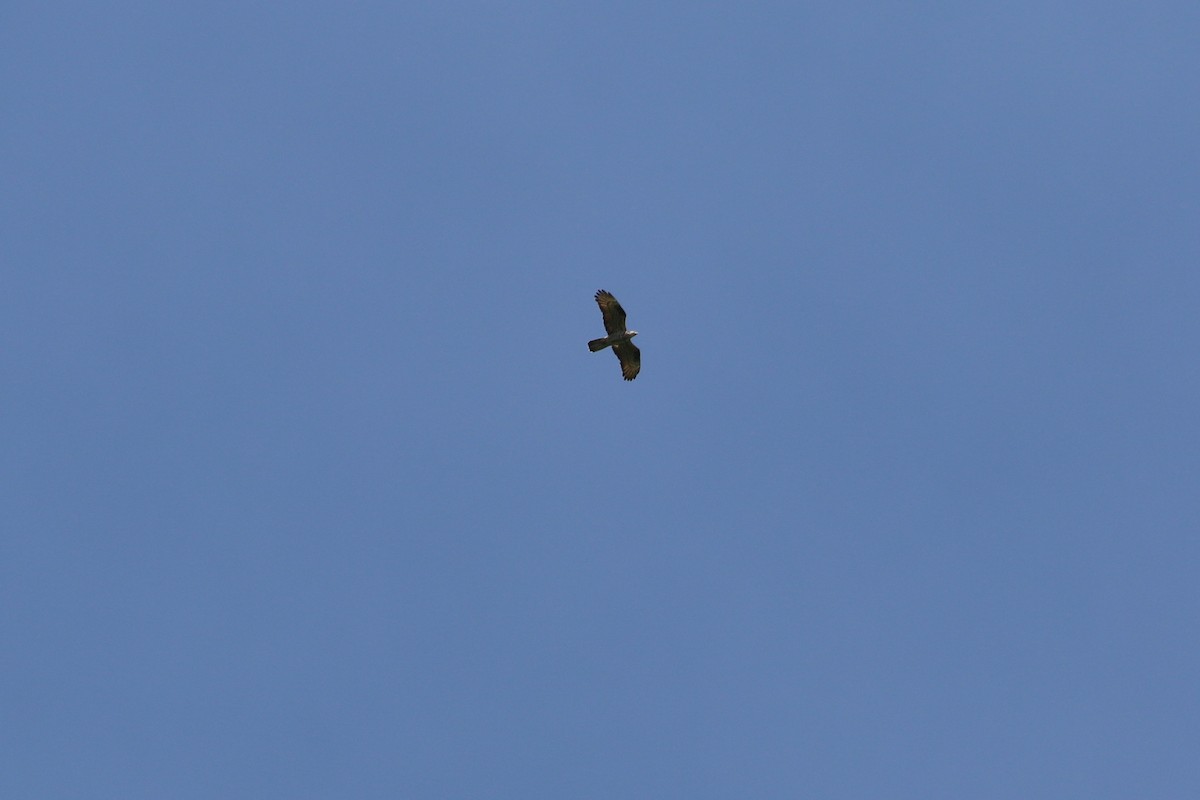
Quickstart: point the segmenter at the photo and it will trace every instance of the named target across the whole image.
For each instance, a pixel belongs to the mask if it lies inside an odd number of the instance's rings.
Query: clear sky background
[[[5,3],[0,10],[0,435],[0,796],[15,798],[1200,798],[1200,4],[1185,2],[843,3]],[[586,351],[602,330],[595,289],[615,292],[641,335],[642,376],[626,384],[612,354]]]

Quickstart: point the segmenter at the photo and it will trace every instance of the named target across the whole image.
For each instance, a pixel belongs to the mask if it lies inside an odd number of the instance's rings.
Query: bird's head
[[[631,339],[637,335],[638,335],[638,332],[634,330],[629,330],[628,333],[629,338]]]

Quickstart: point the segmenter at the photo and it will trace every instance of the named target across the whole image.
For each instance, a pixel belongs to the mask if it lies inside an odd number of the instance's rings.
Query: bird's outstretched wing
[[[626,313],[613,295],[605,290],[598,290],[594,296],[601,311],[606,332],[610,335],[622,333],[626,330]]]
[[[634,380],[640,371],[640,349],[629,340],[612,345],[612,350],[617,356],[620,362],[623,378],[628,381]]]

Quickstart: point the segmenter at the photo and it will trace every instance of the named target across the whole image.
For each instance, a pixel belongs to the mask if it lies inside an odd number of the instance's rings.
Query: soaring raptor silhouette
[[[602,313],[604,325],[607,333],[606,337],[589,341],[588,346],[590,351],[595,352],[610,346],[619,360],[623,377],[627,382],[635,379],[640,370],[640,350],[632,343],[632,339],[638,332],[626,329],[626,313],[613,295],[605,290],[598,290],[595,295],[595,299]]]

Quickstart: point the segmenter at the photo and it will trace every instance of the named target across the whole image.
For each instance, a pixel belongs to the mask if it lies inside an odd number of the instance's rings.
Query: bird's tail
[[[605,348],[609,343],[607,337],[596,339],[588,342],[588,347],[590,351],[595,352]]]

